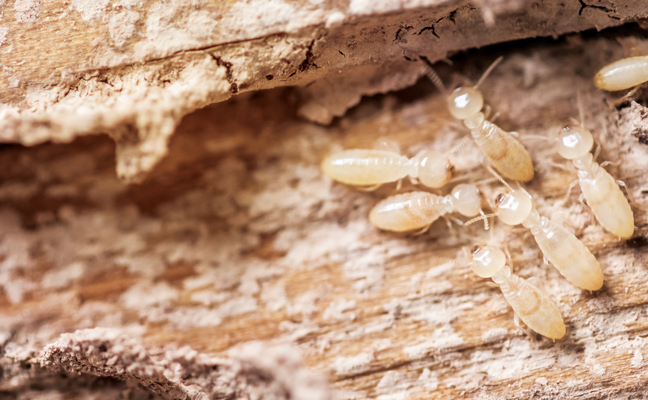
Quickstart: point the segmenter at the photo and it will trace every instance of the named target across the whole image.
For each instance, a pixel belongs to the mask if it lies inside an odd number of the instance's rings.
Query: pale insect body
[[[608,91],[617,91],[631,88],[642,84],[648,80],[648,56],[640,56],[636,57],[630,57],[616,61],[602,68],[596,75],[594,79],[594,83],[597,88]]]
[[[491,278],[500,288],[506,300],[518,316],[529,328],[542,335],[552,339],[559,339],[563,337],[566,331],[563,319],[557,307],[545,293],[524,279],[512,273],[510,268],[506,264],[506,257],[500,249],[492,246],[477,247],[473,252],[471,265],[474,273],[483,278]]]
[[[481,196],[476,186],[467,184],[460,184],[455,187],[450,195],[440,196],[431,193],[418,191],[410,192],[388,197],[377,204],[371,211],[369,216],[371,223],[379,229],[398,232],[404,232],[424,228],[430,225],[440,217],[448,213],[457,212],[469,217],[475,216],[480,212]]]
[[[371,186],[398,181],[408,176],[415,181],[417,180],[422,184],[431,188],[440,188],[449,182],[452,175],[453,167],[446,155],[435,151],[422,151],[411,159],[394,151],[363,149],[352,149],[338,152],[330,155],[322,162],[321,167],[325,175],[332,179],[346,184],[360,186]]]
[[[496,214],[502,222],[508,225],[522,225],[529,229],[546,259],[571,283],[580,288],[593,291],[601,289],[603,282],[603,277],[600,265],[588,248],[571,233],[561,226],[542,216],[534,209],[530,195],[520,190],[516,191],[512,189],[507,193],[498,194],[496,201]]]
[[[488,160],[492,166],[506,178],[525,182],[531,180],[534,176],[533,164],[530,155],[523,145],[510,134],[493,123],[486,120],[486,116],[481,111],[484,104],[483,96],[478,87],[502,58],[500,57],[489,68],[475,86],[461,87],[454,90],[447,98],[448,109],[452,116],[463,121],[464,125],[471,131],[471,135],[480,150]],[[432,81],[439,86],[440,91],[444,91],[441,80],[430,67]]]
[[[572,160],[578,171],[579,182],[583,195],[596,218],[605,229],[621,238],[630,238],[634,231],[634,216],[628,201],[613,177],[594,160],[590,150],[593,145],[593,138],[591,132],[582,126],[565,127],[561,132],[559,142],[559,154],[565,158]]]

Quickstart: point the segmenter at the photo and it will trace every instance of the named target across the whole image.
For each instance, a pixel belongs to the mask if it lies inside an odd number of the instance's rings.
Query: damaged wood
[[[6,32],[0,28],[0,60],[10,68],[1,84],[0,132],[7,143],[0,148],[0,397],[11,399],[135,398],[402,399],[636,398],[645,394],[648,375],[647,252],[646,99],[643,93],[616,109],[609,106],[622,94],[597,91],[591,81],[598,68],[645,45],[641,24],[557,38],[565,32],[625,23],[648,14],[642,2],[483,1],[480,7],[457,2],[324,2],[320,9],[303,2],[152,2],[144,1],[45,3],[23,0],[1,3]],[[480,88],[503,129],[519,132],[535,163],[536,178],[524,187],[533,195],[539,212],[564,225],[588,246],[603,266],[604,289],[593,293],[576,289],[543,260],[538,248],[524,235],[498,223],[487,233],[478,224],[468,227],[434,224],[428,233],[415,237],[378,231],[367,221],[370,208],[397,189],[393,184],[368,193],[329,181],[318,168],[323,156],[342,148],[369,148],[380,138],[395,139],[410,158],[423,148],[446,152],[468,134],[447,112],[444,97],[422,75],[421,55],[437,61],[451,55],[452,66],[442,62],[434,66],[445,82],[475,81],[493,60],[503,54],[504,60]],[[579,198],[578,188],[565,200],[565,192],[577,173],[562,169],[556,146],[529,135],[553,136],[578,113],[576,95],[582,96],[585,123],[602,146],[600,161],[615,161],[607,170],[627,183],[635,199],[636,234],[625,242],[604,231]],[[567,337],[554,343],[518,329],[500,291],[474,276],[465,263],[464,249],[490,241],[509,247],[518,276],[539,278],[566,320]],[[27,50],[19,35],[33,39],[42,23],[44,35],[63,23],[71,42],[43,53],[43,60],[20,63]],[[487,177],[475,146],[467,146],[450,157],[457,171],[479,181]],[[200,37],[214,22],[209,15],[235,15],[238,6],[251,20],[230,20],[238,28]],[[303,20],[262,20],[257,11],[271,7]],[[556,35],[557,40],[524,40],[473,50],[463,49],[538,35]],[[499,186],[481,182],[486,199],[493,200]]]
[[[0,31],[0,51],[4,75],[0,73],[0,141],[32,145],[48,141],[68,142],[81,135],[105,133],[118,138],[125,127],[136,132],[136,142],[117,143],[117,175],[128,181],[139,181],[167,154],[169,137],[183,116],[209,104],[224,101],[235,94],[283,86],[300,86],[299,115],[325,125],[360,101],[362,96],[402,89],[412,85],[423,73],[417,56],[424,55],[434,62],[467,48],[532,37],[551,36],[594,28],[600,29],[648,17],[642,0],[627,0],[608,5],[589,5],[580,1],[482,1],[479,8],[460,0],[437,0],[378,3],[356,0],[346,4],[334,0],[311,3],[274,1],[269,3],[250,1],[226,2],[203,0],[194,2],[116,1],[42,2],[38,0],[23,0],[0,5],[3,21]]]

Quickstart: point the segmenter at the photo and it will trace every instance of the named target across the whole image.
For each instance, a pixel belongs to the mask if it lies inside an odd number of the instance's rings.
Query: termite
[[[601,268],[595,257],[583,243],[563,227],[540,215],[533,205],[531,196],[523,190],[513,190],[505,181],[501,180],[507,187],[508,191],[497,195],[495,203],[495,214],[485,215],[470,220],[464,225],[469,225],[479,220],[497,215],[503,223],[513,226],[521,224],[530,231],[546,259],[571,283],[580,288],[592,291],[599,290],[603,284],[603,276]]]
[[[598,221],[605,229],[623,239],[631,237],[634,231],[634,220],[633,213],[627,200],[614,178],[600,165],[595,160],[590,151],[593,145],[592,133],[581,124],[567,127],[561,130],[559,141],[559,154],[563,157],[572,161],[574,165],[578,170],[578,178],[583,196]]]
[[[449,182],[454,168],[445,154],[434,151],[423,151],[410,159],[394,151],[366,149],[350,149],[332,154],[325,158],[321,165],[324,174],[336,181],[355,186],[374,186],[397,181],[409,176],[413,182],[419,182],[425,186],[432,188],[440,188]]]
[[[481,246],[474,249],[472,254],[471,267],[474,273],[483,278],[491,278],[500,288],[506,300],[520,319],[535,332],[552,339],[559,339],[563,337],[566,331],[563,319],[557,307],[545,293],[529,282],[511,272],[511,268],[506,265],[506,256],[499,248],[491,246]]]
[[[595,76],[594,83],[597,88],[608,91],[617,91],[636,87],[648,81],[648,56],[639,56],[621,59],[605,66]]]
[[[452,190],[451,194],[442,197],[428,192],[417,191],[400,194],[389,197],[378,203],[371,211],[369,216],[371,223],[379,229],[397,232],[404,232],[428,227],[440,217],[453,212],[457,212],[468,217],[473,217],[481,212],[481,195],[476,186],[469,184],[459,184]]]
[[[493,167],[505,178],[525,182],[530,181],[534,176],[533,164],[530,155],[523,145],[510,134],[493,123],[488,121],[486,116],[481,111],[484,105],[484,99],[479,87],[492,71],[501,61],[504,57],[499,57],[484,73],[475,86],[460,86],[447,96],[448,109],[452,116],[462,121],[465,126],[469,129],[476,144]],[[429,77],[442,93],[447,93],[441,80],[426,59],[422,57],[423,61],[426,62]]]

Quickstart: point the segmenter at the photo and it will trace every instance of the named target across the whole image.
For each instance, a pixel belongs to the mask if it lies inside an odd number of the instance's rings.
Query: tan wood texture
[[[475,81],[496,56],[506,57],[482,87],[487,104],[499,115],[496,121],[504,130],[519,132],[535,163],[536,178],[524,186],[533,196],[538,212],[566,226],[591,249],[603,268],[605,285],[595,294],[572,287],[553,267],[545,265],[535,243],[522,232],[497,223],[487,233],[479,223],[468,228],[439,221],[421,236],[379,232],[366,218],[371,207],[397,189],[390,184],[370,193],[328,181],[318,168],[323,156],[336,149],[369,147],[380,138],[396,140],[409,157],[425,147],[445,152],[468,132],[447,113],[443,96],[424,78],[405,90],[367,98],[327,126],[305,120],[298,115],[305,101],[299,88],[282,88],[242,94],[186,115],[170,140],[168,154],[140,184],[126,184],[116,177],[115,142],[102,135],[82,136],[68,144],[2,145],[0,155],[0,399],[225,398],[310,399],[416,399],[641,398],[646,392],[648,278],[645,193],[648,189],[645,107],[628,101],[618,109],[608,106],[621,95],[596,91],[591,80],[599,67],[640,48],[643,41],[630,40],[643,31],[635,25],[597,33],[575,34],[555,41],[539,39],[494,46],[455,55],[452,65],[436,65],[445,82]],[[613,161],[607,170],[627,183],[635,199],[635,237],[623,242],[603,230],[579,199],[578,187],[565,202],[566,189],[576,176],[551,143],[524,135],[554,136],[573,117],[578,118],[577,95],[583,104],[585,125],[593,131],[602,150],[598,162]],[[517,275],[540,278],[567,323],[567,337],[554,343],[515,327],[512,312],[497,289],[473,275],[465,263],[464,250],[486,242],[509,247]],[[502,186],[491,182],[472,143],[451,156],[458,174],[467,173],[491,203]],[[3,18],[11,17],[12,9],[30,2],[6,3]],[[604,10],[583,6],[582,14]],[[406,181],[401,192],[414,188]]]
[[[299,114],[310,120],[327,124],[360,101],[361,96],[408,88],[421,76],[420,54],[435,62],[463,49],[536,36],[554,36],[590,29],[600,29],[648,17],[643,0],[629,0],[603,5],[577,1],[482,0],[476,6],[461,0],[354,1],[233,1],[75,0],[67,1],[11,0],[0,3],[0,104],[0,140],[31,145],[48,141],[67,142],[80,135],[107,133],[117,142],[117,172],[122,179],[139,182],[167,153],[168,141],[184,114],[244,92],[283,86],[300,86]]]

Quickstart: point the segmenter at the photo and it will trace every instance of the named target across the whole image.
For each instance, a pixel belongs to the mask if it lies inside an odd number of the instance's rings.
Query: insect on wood
[[[563,227],[540,215],[533,205],[531,196],[523,190],[513,190],[505,181],[501,180],[507,186],[508,191],[498,194],[495,203],[495,214],[486,215],[474,218],[465,224],[469,225],[484,218],[497,215],[504,224],[515,226],[521,224],[530,231],[547,260],[571,283],[580,288],[592,291],[599,290],[603,284],[603,277],[601,268],[597,260],[587,247],[570,232]]]
[[[593,138],[591,132],[580,124],[562,129],[559,140],[559,154],[563,157],[572,161],[578,171],[578,180],[584,197],[596,218],[605,229],[623,239],[631,237],[634,231],[634,216],[628,201],[615,180],[609,173],[596,162],[590,150],[593,145]]]
[[[436,151],[426,150],[419,152],[415,157],[409,158],[395,151],[372,149],[351,149],[334,153],[326,157],[322,163],[321,167],[325,175],[332,179],[346,184],[358,186],[373,186],[398,181],[408,176],[414,183],[419,182],[423,185],[432,188],[439,188],[451,181],[453,167],[446,155]]]
[[[648,56],[639,56],[621,59],[605,66],[595,74],[594,83],[597,88],[608,91],[618,91],[636,87],[648,81]]]
[[[499,248],[491,246],[483,246],[473,249],[471,266],[474,273],[483,278],[491,278],[500,288],[506,300],[518,316],[529,328],[542,335],[552,339],[559,339],[563,337],[566,331],[563,319],[558,309],[545,292],[541,290],[522,278],[512,273],[510,268],[506,264],[506,256]]]
[[[391,196],[378,203],[371,211],[369,216],[371,223],[379,229],[398,232],[404,232],[427,227],[440,217],[448,213],[457,212],[468,217],[473,217],[480,213],[481,195],[476,186],[468,184],[459,184],[452,191],[450,195],[440,196],[427,192],[415,191]]]
[[[524,182],[529,181],[534,177],[533,164],[530,155],[523,145],[510,134],[488,120],[486,115],[481,112],[484,105],[484,99],[479,87],[491,72],[501,61],[501,56],[486,70],[475,86],[460,86],[448,95],[441,80],[426,59],[422,58],[426,63],[429,77],[442,92],[447,95],[447,105],[452,116],[463,121],[464,125],[469,129],[476,144],[492,166],[505,178]]]

